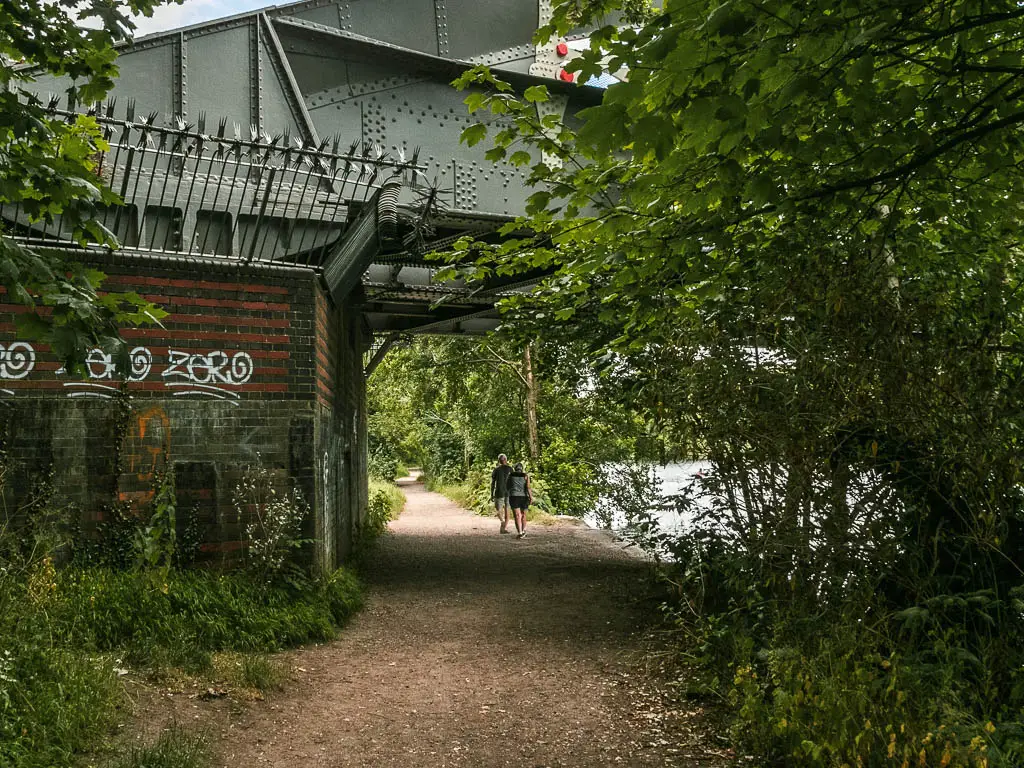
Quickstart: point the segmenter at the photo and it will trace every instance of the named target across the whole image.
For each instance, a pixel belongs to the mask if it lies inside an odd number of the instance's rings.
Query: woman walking
[[[524,472],[522,463],[516,463],[513,470],[508,479],[509,505],[513,511],[516,529],[520,539],[526,536],[526,512],[532,500],[532,490],[530,486],[530,476]]]

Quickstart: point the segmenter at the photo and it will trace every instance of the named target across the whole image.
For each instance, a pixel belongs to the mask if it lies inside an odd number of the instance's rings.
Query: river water
[[[660,493],[662,500],[682,493],[689,489],[701,475],[706,475],[710,470],[710,463],[699,462],[681,462],[652,467],[660,485]],[[594,510],[583,518],[591,526],[597,528],[610,528],[621,532],[627,525],[626,514],[605,498],[601,503],[603,515]],[[674,505],[666,504],[658,511],[657,518],[660,529],[665,532],[685,529],[689,521],[685,516],[679,514]]]

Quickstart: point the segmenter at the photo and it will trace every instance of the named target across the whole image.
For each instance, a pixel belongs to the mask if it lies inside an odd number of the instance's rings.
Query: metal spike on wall
[[[206,128],[206,115],[205,111],[200,111],[198,118],[197,129],[199,135],[196,137],[197,151],[200,155],[203,151]]]
[[[123,120],[115,119],[116,103],[112,98],[104,104],[81,105],[100,125],[111,147],[98,159],[98,171],[128,205],[118,209],[113,221],[106,221],[124,242],[149,252],[171,251],[231,258],[246,262],[293,257],[296,264],[319,265],[343,231],[350,203],[370,200],[382,184],[418,169],[403,153],[390,154],[374,142],[353,141],[347,153],[341,154],[342,136],[316,141],[287,133],[271,136],[251,125],[249,137],[243,137],[243,126],[233,122],[233,138],[227,135],[227,119],[219,119],[215,135],[207,135],[206,114],[199,115],[195,126],[180,115],[169,115],[163,126],[158,111],[137,117],[135,100],[126,101]],[[303,221],[286,247],[276,234],[282,216]],[[78,113],[60,108],[61,96],[52,96],[47,106],[57,119],[75,120]],[[29,223],[24,225],[38,238],[40,231]],[[227,230],[217,228],[217,221],[228,221]],[[62,234],[42,232],[44,239]],[[17,213],[16,220],[21,224],[25,214]]]

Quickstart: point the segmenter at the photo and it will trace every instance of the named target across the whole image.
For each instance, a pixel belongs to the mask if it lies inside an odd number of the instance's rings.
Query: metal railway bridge
[[[587,31],[538,47],[531,38],[550,13],[549,0],[309,0],[141,38],[120,50],[120,77],[107,104],[81,105],[67,99],[72,82],[39,75],[33,88],[55,118],[90,112],[110,144],[98,163],[101,176],[125,203],[99,213],[121,247],[84,249],[73,241],[69,223],[32,221],[16,206],[0,204],[0,225],[7,235],[100,267],[115,290],[135,290],[169,312],[160,327],[124,329],[130,345],[130,371],[120,371],[104,349],[91,350],[85,378],[69,377],[46,346],[17,335],[23,307],[0,295],[0,439],[9,461],[3,492],[11,510],[46,476],[54,496],[80,512],[83,531],[102,538],[105,522],[148,520],[156,489],[172,479],[180,533],[200,531],[199,561],[226,565],[245,555],[251,523],[237,497],[247,467],[262,463],[273,482],[297,489],[309,507],[302,523],[311,561],[325,571],[342,561],[360,535],[367,509],[365,377],[400,334],[483,333],[497,326],[496,300],[523,286],[504,282],[440,283],[427,255],[467,233],[487,238],[525,209],[525,170],[485,160],[483,146],[465,147],[458,138],[471,119],[450,81],[476,63],[490,64],[518,88],[545,82],[555,97],[543,107],[571,122],[576,111],[599,100],[600,89],[570,83],[562,68]]]
[[[105,127],[112,148],[101,169],[106,180],[127,204],[105,219],[128,252],[178,257],[198,265],[215,262],[301,266],[320,272],[335,301],[356,301],[378,344],[400,333],[482,333],[498,325],[493,303],[512,287],[504,284],[439,284],[424,254],[444,248],[466,233],[484,237],[524,210],[526,169],[485,160],[485,147],[460,145],[459,134],[472,120],[450,81],[474,64],[489,64],[519,88],[544,82],[554,95],[542,108],[572,120],[573,113],[599,98],[599,89],[573,84],[562,68],[586,30],[543,46],[530,42],[535,31],[550,15],[550,0],[313,0],[258,11],[136,39],[120,51],[120,76],[109,103],[90,107]],[[61,97],[72,83],[40,76],[33,87],[56,111],[76,108]],[[20,222],[23,236],[61,240],[60,228],[32,226],[15,211],[2,212],[9,223]]]

